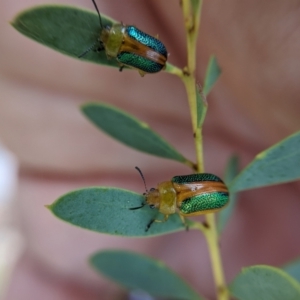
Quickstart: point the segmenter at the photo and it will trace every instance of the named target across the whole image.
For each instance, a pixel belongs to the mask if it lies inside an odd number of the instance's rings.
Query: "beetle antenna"
[[[91,46],[78,56],[78,58],[82,58],[84,56],[93,49],[98,42],[97,40],[96,42],[94,42],[92,46]]]
[[[98,14],[99,18],[100,27],[103,28],[103,26],[101,16],[99,10],[95,1],[96,0],[92,0],[93,3],[96,10]]]
[[[135,168],[139,173],[141,176],[142,180],[143,180],[146,192],[147,193],[148,193],[148,189],[147,188],[145,179],[143,174],[141,170],[139,170],[141,169],[136,166]]]
[[[147,194],[148,192],[148,191],[145,180],[144,176],[141,170],[136,166],[135,168],[139,173],[141,176],[142,180],[143,180],[146,192]],[[142,208],[147,204],[145,203],[143,203],[143,204],[137,207],[129,208],[129,210],[134,210]]]
[[[78,58],[82,58],[83,57],[92,50],[99,41],[98,39],[96,42],[82,53],[78,56]],[[98,15],[99,19],[99,21],[101,29],[103,29],[103,25],[101,16],[99,10],[95,1],[96,0],[92,0],[93,3]]]

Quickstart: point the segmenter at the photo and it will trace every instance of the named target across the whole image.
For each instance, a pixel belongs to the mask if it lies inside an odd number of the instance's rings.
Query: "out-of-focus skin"
[[[177,163],[149,156],[127,148],[98,131],[79,112],[78,105],[88,100],[104,101],[122,108],[148,123],[190,159],[194,159],[193,141],[188,109],[184,87],[176,77],[163,73],[140,77],[137,71],[125,71],[121,73],[117,70],[87,63],[65,56],[24,37],[7,23],[20,11],[33,5],[51,2],[32,0],[16,1],[2,0],[0,14],[0,138],[19,159],[21,166],[20,182],[15,208],[16,219],[26,242],[26,250],[13,275],[5,300],[26,299],[60,300],[93,299],[120,299],[125,292],[95,274],[86,263],[87,256],[100,249],[114,248],[131,249],[164,260],[170,267],[183,276],[203,294],[213,298],[213,284],[208,253],[203,236],[193,231],[148,239],[130,239],[101,235],[74,227],[57,219],[44,207],[64,193],[76,188],[93,185],[109,185],[143,192],[143,185],[134,167],[138,166],[144,171],[149,187],[178,174],[187,174],[192,171]],[[213,0],[204,2],[201,32],[199,38],[197,80],[202,82],[209,55],[214,52],[224,73],[208,99],[209,109],[204,131],[206,170],[221,176],[227,160],[232,153],[239,154],[243,167],[259,152],[299,129],[300,96],[300,5],[298,1],[262,1]],[[299,184],[291,183],[242,193],[237,209],[221,239],[221,249],[228,282],[244,266],[259,264],[281,265],[299,255]],[[97,0],[100,11],[127,24],[133,24],[149,34],[158,34],[170,53],[169,61],[181,67],[185,67],[185,43],[179,1]],[[57,1],[58,2],[93,8],[91,1]]]

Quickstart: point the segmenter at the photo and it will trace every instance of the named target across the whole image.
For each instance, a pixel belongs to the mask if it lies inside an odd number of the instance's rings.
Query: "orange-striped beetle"
[[[145,203],[138,207],[132,208],[130,209],[133,210],[141,208],[147,204],[151,208],[155,208],[165,216],[163,220],[154,219],[146,226],[146,232],[154,222],[166,222],[170,214],[178,213],[183,223],[185,224],[185,217],[193,216],[215,212],[223,208],[229,202],[229,193],[228,189],[222,180],[215,175],[207,173],[202,173],[179,176],[174,176],[170,181],[166,181],[158,184],[157,188],[151,188],[148,192],[144,177],[140,169],[136,167],[140,174],[144,182],[146,191],[145,196]]]
[[[97,6],[94,0],[92,1],[99,17],[100,29],[100,33],[99,40],[91,47],[78,56],[80,58],[84,56],[95,47],[96,43],[100,43],[99,51],[104,49],[108,58],[114,58],[120,63],[120,72],[126,66],[137,69],[141,76],[143,76],[147,73],[155,73],[160,71],[165,68],[168,56],[167,50],[164,44],[160,40],[145,33],[134,26],[130,25],[125,25],[121,23],[115,24],[111,26],[103,26],[101,16]]]

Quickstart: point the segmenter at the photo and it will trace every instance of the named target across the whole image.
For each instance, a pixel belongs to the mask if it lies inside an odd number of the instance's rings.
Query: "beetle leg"
[[[170,216],[166,214],[165,213],[164,218],[163,220],[155,219],[155,222],[162,223],[167,221],[169,217]]]
[[[161,222],[164,222],[168,220],[169,216],[170,215],[165,215],[164,218],[165,219]]]
[[[156,221],[155,219],[151,219],[149,223],[147,224],[145,232],[146,231],[147,232],[150,228],[152,224]]]
[[[157,219],[151,219],[146,228],[146,232],[148,231],[151,226],[154,222],[161,223],[162,223],[168,220],[169,215],[164,215],[164,219],[163,220]]]
[[[122,71],[124,67],[124,65],[120,65],[119,71],[122,72]]]
[[[141,77],[145,77],[143,76],[147,73],[141,70],[138,70],[139,73]]]
[[[185,219],[185,217],[180,214],[179,215],[179,216],[182,222],[186,229],[187,232],[189,229],[189,227]]]

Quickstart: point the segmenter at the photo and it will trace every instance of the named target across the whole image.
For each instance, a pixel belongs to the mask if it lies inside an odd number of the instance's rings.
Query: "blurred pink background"
[[[94,299],[121,299],[127,293],[95,274],[86,263],[86,258],[95,251],[108,248],[129,249],[164,260],[171,268],[181,275],[203,295],[213,299],[214,289],[208,253],[203,236],[193,231],[148,239],[130,239],[101,235],[74,227],[55,218],[43,205],[51,203],[62,194],[79,187],[95,185],[108,185],[143,192],[143,187],[134,166],[138,165],[143,171],[150,187],[175,175],[191,173],[188,168],[177,163],[139,153],[122,145],[100,132],[82,116],[77,106],[87,101],[102,101],[118,106],[148,123],[187,157],[194,160],[193,139],[184,87],[176,77],[163,73],[142,77],[135,71],[123,71],[86,63],[53,51],[21,35],[8,24],[18,12],[31,6],[51,2],[34,0],[16,1],[1,0],[0,17],[0,140],[16,156],[20,167],[12,217],[24,242],[24,248],[6,289],[4,300],[27,299],[59,300]],[[229,156],[234,153],[240,155],[242,167],[251,161],[256,154],[299,129],[300,96],[300,4],[296,1],[228,1],[213,0],[204,1],[202,23],[199,38],[197,80],[202,83],[209,56],[215,54],[223,71],[221,78],[208,98],[209,109],[204,129],[205,166],[207,171],[221,176]],[[268,264],[278,266],[300,255],[300,241],[298,232],[300,203],[298,182],[241,193],[237,208],[221,238],[221,249],[227,281],[230,282],[242,267],[255,264]],[[152,35],[158,34],[170,53],[169,61],[180,67],[185,67],[185,39],[179,1],[97,0],[100,11],[127,24],[132,24]],[[55,2],[94,9],[90,0],[60,1]]]

